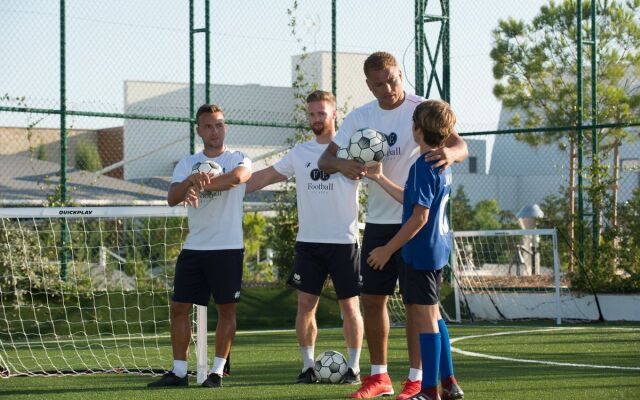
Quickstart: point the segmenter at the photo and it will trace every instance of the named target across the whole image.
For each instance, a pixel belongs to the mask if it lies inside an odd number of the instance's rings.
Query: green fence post
[[[60,100],[60,173],[60,202],[62,206],[66,206],[67,198],[67,180],[66,167],[67,159],[66,103],[66,87],[65,76],[66,72],[65,59],[66,46],[65,25],[65,0],[60,0],[60,19],[59,23],[60,27]],[[61,279],[66,281],[67,275],[68,254],[67,243],[68,241],[65,220],[61,219],[60,225],[61,233],[61,251],[60,275]]]
[[[424,46],[422,40],[424,36],[423,34],[424,14],[424,7],[423,0],[415,0],[414,12],[415,16],[415,25],[414,29],[415,33],[414,45],[415,57],[415,95],[424,96],[424,77],[423,73],[424,69]]]
[[[583,81],[583,63],[582,23],[582,0],[577,0],[576,20],[577,42],[577,113],[576,115],[578,128],[577,131],[577,143],[578,147],[577,151],[578,163],[578,222],[577,228],[578,232],[578,256],[579,268],[584,268],[584,243],[585,239],[584,234],[584,209],[583,186]]]
[[[195,154],[195,121],[194,117],[195,111],[195,97],[194,92],[195,88],[194,77],[194,34],[194,0],[189,0],[189,117],[190,121],[189,126],[190,148],[190,154]]]
[[[204,30],[205,36],[205,103],[209,105],[211,101],[210,96],[210,0],[205,0],[205,26]]]
[[[596,13],[597,4],[595,0],[591,1],[591,39],[590,43],[592,51],[591,52],[591,102],[592,148],[592,160],[593,184],[596,185],[598,179],[597,172],[599,164],[598,131],[596,127],[597,123],[597,36]],[[595,264],[599,258],[600,226],[601,225],[600,216],[601,210],[593,200],[592,206],[593,212],[592,216],[593,234],[592,242],[593,252],[593,262],[592,267],[595,267]]]

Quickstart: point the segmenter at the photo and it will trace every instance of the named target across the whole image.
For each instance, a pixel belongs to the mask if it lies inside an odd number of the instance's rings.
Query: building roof
[[[0,206],[9,206],[43,205],[47,201],[47,197],[53,195],[60,181],[59,172],[60,166],[56,163],[34,159],[27,156],[5,155],[0,158]],[[67,188],[68,199],[73,202],[84,205],[111,205],[166,204],[166,187],[163,189],[108,177],[70,167],[67,171]]]

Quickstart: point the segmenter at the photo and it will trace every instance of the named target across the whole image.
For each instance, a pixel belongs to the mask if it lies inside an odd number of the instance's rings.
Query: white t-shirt
[[[240,249],[244,248],[242,223],[243,211],[243,201],[246,184],[242,184],[228,190],[222,191],[203,191],[198,194],[198,208],[188,206],[188,218],[189,232],[183,248],[193,250],[207,250]],[[184,181],[190,175],[194,164],[207,160],[215,161],[222,167],[225,174],[239,166],[243,166],[251,170],[251,160],[241,152],[226,149],[222,154],[214,158],[207,157],[202,152],[184,157],[176,166],[172,178],[172,183]]]
[[[358,197],[358,181],[351,180],[338,173],[328,174],[320,170],[317,165],[318,159],[329,144],[320,144],[313,139],[302,144],[298,144],[273,166],[277,172],[288,177],[295,176],[299,225],[297,240],[303,242],[348,244],[356,242],[357,232]]]
[[[403,188],[410,168],[419,156],[418,146],[412,135],[412,122],[413,113],[418,104],[426,100],[422,97],[405,93],[405,99],[400,106],[392,110],[385,110],[380,107],[377,100],[366,104],[350,112],[344,120],[333,142],[341,148],[346,146],[352,134],[361,129],[368,128],[374,129],[386,135],[389,145],[389,150],[383,161],[383,173],[392,181]],[[400,224],[402,220],[402,205],[395,200],[378,185],[371,182],[368,186],[368,202],[366,222],[381,224]]]

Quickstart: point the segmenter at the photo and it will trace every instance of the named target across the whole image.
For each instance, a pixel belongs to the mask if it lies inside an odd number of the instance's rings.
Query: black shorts
[[[370,252],[377,247],[386,245],[395,235],[401,227],[401,224],[378,224],[366,223],[364,232],[361,259],[361,266],[362,282],[361,293],[365,294],[380,295],[393,295],[398,281],[399,273],[405,266],[400,249],[393,254],[382,270],[375,270],[365,262]],[[399,282],[402,290],[403,282]]]
[[[415,269],[410,265],[406,265],[406,267],[400,275],[401,287],[401,292],[404,304],[429,305],[434,305],[439,303],[439,296],[442,279],[442,269],[434,270],[429,270]]]
[[[341,244],[296,242],[294,266],[288,280],[289,285],[303,292],[319,296],[328,275],[330,275],[336,292],[337,298],[341,300],[359,295],[359,277],[360,273],[358,248],[357,244]]]
[[[197,304],[206,307],[212,294],[216,304],[239,303],[242,278],[244,249],[214,250],[195,250],[183,249],[178,257],[174,280],[174,292],[172,300],[177,302]]]

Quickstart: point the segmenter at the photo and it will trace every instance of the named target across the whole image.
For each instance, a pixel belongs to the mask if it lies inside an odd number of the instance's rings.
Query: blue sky
[[[168,0],[67,0],[67,86],[68,108],[117,113],[123,111],[123,85],[126,80],[188,82],[188,1]],[[211,4],[212,52],[211,76],[214,83],[237,84],[255,83],[263,85],[289,86],[291,81],[291,56],[300,53],[300,46],[291,35],[287,10],[294,0],[212,0]],[[451,22],[452,103],[458,114],[460,131],[495,129],[500,109],[491,92],[493,84],[489,54],[491,47],[491,33],[499,18],[511,16],[529,20],[546,1],[540,0],[488,0],[481,2],[452,0]],[[0,95],[27,96],[27,105],[35,107],[57,107],[59,74],[58,61],[58,0],[3,0],[0,4],[0,55]],[[414,80],[413,39],[413,0],[338,0],[338,51],[368,53],[378,50],[391,51],[404,64],[409,91]],[[297,13],[299,34],[308,50],[331,50],[331,2],[327,0],[301,0]],[[0,113],[0,125],[24,125],[36,117],[12,113]],[[78,127],[96,125],[118,125],[120,121],[77,118],[70,122]],[[198,50],[196,80],[203,82],[203,40],[198,40],[195,45]],[[196,0],[196,24],[203,25],[203,2]],[[56,126],[58,117],[48,117],[38,126]],[[436,32],[428,31],[430,38]]]

